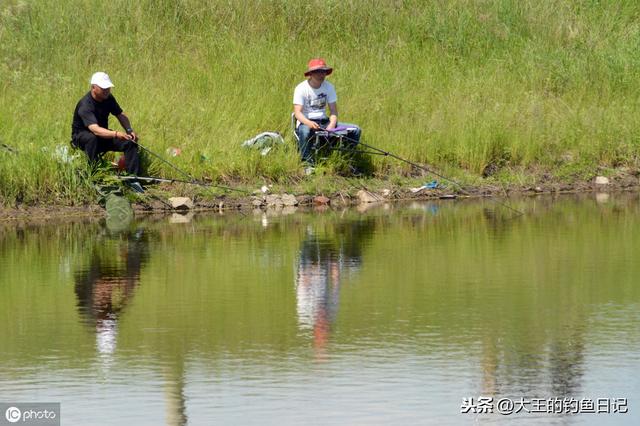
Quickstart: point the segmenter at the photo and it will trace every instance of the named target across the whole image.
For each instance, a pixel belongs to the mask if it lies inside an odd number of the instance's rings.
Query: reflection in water
[[[580,396],[584,372],[584,324],[578,321],[571,324],[567,324],[566,329],[556,332],[558,336],[553,336],[551,341],[542,341],[540,345],[546,345],[546,355],[545,348],[537,348],[534,355],[528,353],[518,357],[514,360],[505,360],[506,350],[500,338],[501,334],[491,330],[486,331],[482,341],[481,356],[481,379],[480,394],[486,396],[498,396],[506,393],[508,389],[516,388],[524,394],[543,392],[558,398]],[[546,389],[535,389],[540,384],[549,384]]]
[[[80,312],[91,325],[95,326],[96,336],[96,346],[99,353],[103,355],[110,355],[114,353],[117,342],[117,322],[120,314],[132,296],[138,284],[142,265],[146,262],[148,255],[146,235],[141,229],[134,233],[121,235],[124,240],[98,240],[92,249],[90,263],[88,268],[77,272],[75,276],[75,291],[78,301],[78,308]]]
[[[141,269],[149,258],[148,235],[144,230],[121,233],[113,239],[98,240],[92,249],[89,267],[80,271],[75,274],[75,291],[78,301],[78,309],[92,327],[95,326],[96,338],[96,347],[104,366],[109,366],[112,362],[117,343],[118,322],[123,311],[132,298],[140,280]],[[184,362],[182,353],[164,369],[165,382],[164,389],[166,400],[166,425],[187,425],[186,402],[184,394]]]
[[[331,330],[331,325],[335,322],[339,305],[340,289],[343,275],[359,270],[362,262],[362,256],[361,251],[364,240],[372,236],[375,223],[372,219],[337,224],[333,232],[319,232],[309,225],[306,230],[306,237],[302,243],[298,258],[295,280],[298,322],[301,329],[312,331],[314,347],[317,356],[321,359],[324,355]]]
[[[568,397],[579,395],[584,373],[584,353],[585,349],[584,340],[584,322],[574,322],[567,331],[567,333],[562,332],[551,344],[549,358],[552,392],[559,397]]]
[[[165,404],[165,423],[170,426],[182,426],[187,424],[188,420],[186,412],[186,401],[184,389],[185,388],[184,371],[184,356],[182,353],[172,364],[167,366],[164,370],[165,382],[164,386]]]
[[[482,377],[481,390],[481,394],[485,396],[494,396],[499,393],[497,379],[498,381],[498,349],[494,338],[490,335],[485,335],[482,342],[481,361]]]
[[[505,337],[511,334],[511,324],[505,324],[502,317],[492,310],[486,311],[484,318],[490,326],[484,329],[480,340],[481,344],[480,357],[481,377],[480,394],[497,397],[515,388],[524,395],[541,392],[560,398],[579,395],[584,374],[585,324],[584,306],[579,307],[570,305],[562,308],[562,323],[555,323],[548,313],[546,304],[544,318],[548,321],[546,327],[540,327],[541,318],[518,317],[517,325],[532,335],[526,340],[520,341],[512,336],[509,342]],[[483,208],[482,217],[492,243],[496,247],[508,240],[523,229],[523,217]],[[580,286],[570,286],[561,281],[556,281],[554,276],[542,279],[537,275],[541,269],[537,266],[531,274],[531,281],[537,285],[547,284],[547,280],[558,287],[552,287],[555,302],[576,300],[576,292],[580,291]],[[505,300],[507,293],[503,291],[500,299]],[[539,384],[544,384],[546,389],[540,390]],[[491,279],[494,272],[488,274]],[[502,257],[495,257],[500,262]]]
[[[482,396],[521,398],[600,398],[611,394],[635,398],[639,381],[634,373],[640,351],[640,286],[640,268],[635,255],[640,248],[640,204],[636,195],[627,203],[616,195],[599,205],[591,194],[587,200],[537,198],[522,202],[527,215],[512,219],[510,212],[484,208],[491,203],[436,203],[438,212],[416,203],[388,214],[380,209],[365,213],[264,216],[266,225],[239,217],[195,217],[190,226],[168,226],[166,218],[145,225],[145,232],[108,237],[96,225],[19,228],[0,227],[0,367],[0,399],[40,397],[64,402],[72,424],[82,424],[88,413],[102,416],[108,424],[152,424],[187,424],[187,406],[190,423],[205,424],[213,418],[224,424],[263,423],[303,423],[311,417],[319,423],[458,424],[472,419],[459,413],[461,397]],[[523,414],[526,423],[552,424],[582,423],[585,417]],[[515,420],[495,414],[477,421],[501,424]],[[637,413],[612,418],[636,425]],[[594,422],[609,423],[609,415],[587,416]],[[312,365],[324,356],[333,362]]]

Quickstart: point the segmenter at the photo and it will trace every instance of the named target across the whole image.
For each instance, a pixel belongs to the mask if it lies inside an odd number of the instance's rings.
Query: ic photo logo
[[[0,402],[0,425],[17,424],[28,426],[60,426],[60,403],[52,403],[44,402],[32,403],[34,402],[21,403],[15,402],[5,403]],[[4,418],[1,416],[4,412]]]
[[[22,413],[20,409],[16,407],[12,406],[5,411],[5,417],[7,421],[11,423],[15,423],[19,421],[21,418]]]

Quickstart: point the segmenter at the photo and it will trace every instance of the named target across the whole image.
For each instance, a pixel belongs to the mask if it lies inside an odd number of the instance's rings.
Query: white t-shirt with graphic
[[[302,112],[305,117],[312,120],[320,120],[328,118],[326,111],[327,111],[328,104],[337,102],[337,96],[334,86],[326,80],[322,83],[320,87],[316,89],[312,88],[306,79],[295,88],[293,99],[293,104],[298,105],[302,105]]]

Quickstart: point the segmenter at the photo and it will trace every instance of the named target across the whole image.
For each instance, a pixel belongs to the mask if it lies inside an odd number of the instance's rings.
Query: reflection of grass
[[[479,177],[488,168],[552,166],[557,157],[570,150],[593,165],[612,166],[634,163],[639,142],[637,98],[639,79],[637,15],[637,2],[582,2],[515,0],[428,2],[376,2],[375,7],[365,0],[339,2],[270,0],[248,9],[243,1],[205,3],[198,0],[170,1],[108,2],[98,16],[88,3],[64,0],[51,9],[46,2],[10,1],[0,5],[0,139],[19,148],[22,153],[8,161],[0,151],[0,197],[6,201],[48,199],[86,200],[84,185],[37,149],[67,144],[71,114],[76,102],[88,88],[87,79],[98,68],[110,72],[117,86],[114,92],[148,146],[161,154],[170,146],[180,146],[183,154],[172,161],[197,177],[209,177],[218,182],[264,179],[280,182],[302,174],[290,134],[291,93],[311,55],[323,55],[336,68],[331,80],[339,91],[341,118],[363,126],[363,141],[387,149],[409,159],[443,168],[452,167]],[[263,157],[240,149],[240,142],[266,129],[285,133],[289,146]],[[405,165],[375,156],[372,167],[374,175],[407,173]],[[76,27],[88,22],[89,32],[80,37]],[[117,44],[104,33],[126,34]],[[341,173],[338,160],[328,167],[331,173]],[[154,158],[151,167],[172,174]]]
[[[564,197],[552,205],[547,197],[514,205],[528,214],[517,218],[490,202],[432,203],[437,209],[379,209],[362,216],[353,210],[269,218],[269,226],[263,227],[260,216],[222,216],[196,217],[189,226],[167,226],[166,220],[136,224],[148,237],[148,257],[140,272],[140,281],[129,301],[122,300],[123,292],[114,293],[114,303],[126,305],[119,321],[118,348],[137,354],[162,357],[171,351],[183,356],[194,351],[219,357],[260,347],[291,354],[292,348],[308,347],[296,324],[295,266],[303,243],[310,235],[324,242],[323,247],[356,251],[362,261],[342,277],[335,338],[338,343],[382,342],[386,345],[414,342],[418,351],[449,350],[455,346],[473,352],[481,339],[489,339],[506,358],[547,348],[549,342],[561,340],[575,328],[588,325],[590,335],[611,335],[611,324],[591,314],[603,305],[631,307],[640,300],[640,290],[636,284],[640,271],[628,253],[635,253],[640,243],[635,229],[639,211],[637,198],[611,199],[609,205],[601,206]],[[31,353],[38,364],[52,347],[73,355],[67,361],[73,366],[88,364],[95,354],[93,330],[82,324],[73,287],[74,274],[91,266],[92,256],[122,266],[126,235],[108,236],[102,226],[69,224],[24,230],[0,227],[0,264],[4,265],[0,293],[0,312],[8,313],[0,328],[0,339],[7,350],[0,352],[0,361],[15,360],[17,354]],[[635,327],[626,333],[635,343],[640,337]],[[365,222],[367,227],[364,237],[353,234]]]

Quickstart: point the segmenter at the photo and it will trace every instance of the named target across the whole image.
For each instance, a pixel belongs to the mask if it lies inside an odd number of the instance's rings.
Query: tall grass
[[[302,173],[290,134],[289,121],[293,88],[301,81],[308,58],[321,55],[336,69],[330,79],[338,89],[340,118],[363,126],[363,141],[417,161],[478,175],[490,164],[556,167],[561,161],[585,161],[595,166],[637,165],[640,140],[639,106],[640,72],[640,5],[635,1],[547,0],[321,1],[157,0],[94,2],[86,0],[62,0],[56,2],[8,0],[0,4],[0,140],[21,150],[11,158],[0,152],[0,198],[11,202],[20,191],[39,200],[50,198],[50,186],[60,179],[60,165],[45,157],[39,148],[68,144],[72,111],[77,101],[89,88],[88,77],[98,69],[109,72],[116,86],[113,92],[147,145],[161,153],[170,146],[181,147],[183,154],[172,160],[195,175],[216,179],[265,177],[279,181]],[[264,130],[280,131],[288,136],[288,149],[266,157],[240,149],[240,142]],[[375,171],[389,173],[405,167],[388,159],[374,159]],[[75,182],[67,181],[62,197],[73,197]]]

